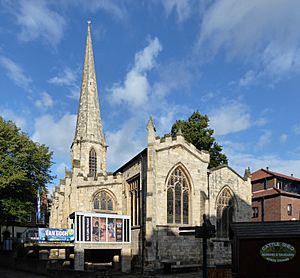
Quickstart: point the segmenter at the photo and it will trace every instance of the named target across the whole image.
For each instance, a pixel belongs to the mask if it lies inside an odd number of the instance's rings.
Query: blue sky
[[[268,166],[272,170],[300,177],[300,121],[299,112],[300,62],[300,1],[268,0],[239,1],[235,0],[212,1],[180,0],[158,0],[140,1],[128,0],[70,1],[0,1],[0,115],[8,120],[12,120],[35,141],[47,144],[54,153],[53,175],[63,179],[65,167],[70,167],[70,157],[69,148],[73,139],[79,95],[88,19],[92,21],[92,36],[102,119],[108,145],[108,169],[113,171],[146,146],[146,126],[149,115],[153,116],[158,136],[170,132],[171,124],[177,119],[187,119],[195,109],[208,115],[217,140],[222,145],[232,167],[242,174],[247,166],[254,170]]]

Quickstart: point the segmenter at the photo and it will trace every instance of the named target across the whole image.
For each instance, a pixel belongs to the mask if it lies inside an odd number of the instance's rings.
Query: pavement
[[[2,267],[1,265],[0,268],[0,277],[3,278],[47,278],[47,276],[42,275],[38,274],[34,274],[29,272],[20,271],[12,269]]]
[[[109,275],[109,277],[113,277],[132,278],[142,278],[140,277],[154,278],[202,278],[202,273],[200,272],[188,272],[190,273],[185,273],[167,274],[169,275],[164,274],[150,275],[144,276],[140,274],[115,274]],[[0,266],[0,277],[3,278],[46,278],[49,276],[22,271],[17,270],[3,267],[4,266]]]

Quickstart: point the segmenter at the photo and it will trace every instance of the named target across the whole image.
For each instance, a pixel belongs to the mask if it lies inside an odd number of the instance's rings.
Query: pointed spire
[[[78,112],[74,142],[84,140],[96,142],[103,144],[104,140],[102,129],[102,124],[100,114],[99,102],[95,69],[93,53],[92,47],[91,32],[90,26],[91,22],[88,20],[88,26],[84,64],[82,78],[82,82],[80,96],[80,100]]]

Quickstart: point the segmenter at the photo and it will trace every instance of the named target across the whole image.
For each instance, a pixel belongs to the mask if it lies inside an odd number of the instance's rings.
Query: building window
[[[287,207],[287,213],[288,215],[292,215],[292,204],[288,204]]]
[[[105,191],[101,191],[94,197],[93,204],[95,210],[108,211],[113,211],[114,209],[113,199],[111,195]]]
[[[218,199],[217,204],[217,237],[222,238],[228,238],[229,236],[229,231],[230,223],[232,223],[233,219],[233,214],[234,210],[233,199],[228,189],[224,189],[221,193]]]
[[[140,176],[138,176],[128,181],[129,189],[130,203],[131,221],[131,225],[134,226],[139,226],[140,224]]]
[[[97,172],[97,158],[96,153],[93,147],[90,151],[89,156],[89,174],[93,176],[96,176]]]
[[[172,173],[168,180],[167,191],[167,223],[185,224],[189,223],[189,189],[188,180],[181,167],[177,167]]]
[[[253,212],[252,218],[258,218],[259,212],[258,207],[254,207],[252,208]]]

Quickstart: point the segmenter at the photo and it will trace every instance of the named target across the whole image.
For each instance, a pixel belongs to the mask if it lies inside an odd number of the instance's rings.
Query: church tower
[[[71,146],[72,158],[72,165],[80,169],[84,176],[95,176],[99,173],[106,174],[106,155],[107,147],[105,137],[102,130],[102,124],[100,114],[96,76],[93,53],[90,26],[90,22],[88,22],[88,27],[83,71],[79,106],[74,140]]]

